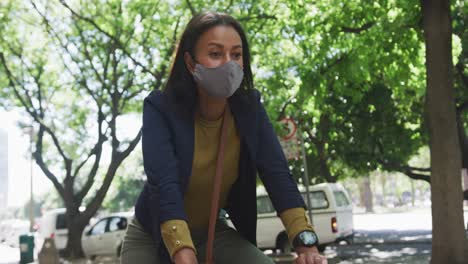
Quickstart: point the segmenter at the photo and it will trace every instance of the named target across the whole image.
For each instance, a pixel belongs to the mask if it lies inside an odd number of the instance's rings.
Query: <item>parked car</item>
[[[68,237],[68,232],[66,218],[66,208],[59,208],[53,209],[45,212],[39,221],[38,230],[39,234],[41,238],[53,238],[55,243],[56,247],[59,251],[65,249],[67,243]]]
[[[325,183],[309,186],[312,212],[312,222],[319,239],[319,250],[324,250],[325,246],[342,241],[349,243],[353,242],[354,235],[353,214],[353,207],[347,192],[341,184],[333,183]],[[257,190],[257,210],[258,214],[257,227],[257,243],[259,248],[264,249],[278,249],[284,252],[289,252],[293,249],[290,244],[284,227],[273,206],[264,188],[260,186]],[[299,186],[299,189],[306,203],[308,203],[304,186]]]
[[[59,252],[63,251],[66,247],[68,239],[68,234],[66,214],[66,208],[57,208],[45,212],[39,221],[38,220],[37,230],[40,239],[50,238],[54,238],[55,245]],[[80,207],[79,210],[84,211],[86,207]],[[92,222],[93,218],[89,221]]]
[[[122,212],[118,213],[115,213],[100,219],[91,227],[85,230],[82,237],[82,247],[86,257],[92,260],[99,256],[120,256],[120,253],[124,235],[128,224],[134,218],[134,212]]]

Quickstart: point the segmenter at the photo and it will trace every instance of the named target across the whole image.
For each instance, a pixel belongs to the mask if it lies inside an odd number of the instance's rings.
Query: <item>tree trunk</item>
[[[387,176],[387,172],[383,171],[382,171],[380,175],[382,191],[382,206],[387,206],[386,203],[387,192],[386,189]]]
[[[461,157],[459,141],[457,131],[453,86],[452,67],[451,34],[450,1],[438,0],[422,0],[423,24],[426,49],[427,88],[426,101],[426,110],[430,140],[431,167],[432,216],[433,230],[432,253],[431,263],[450,263],[459,264],[464,263],[464,253],[466,241],[463,220],[461,177]]]
[[[464,109],[462,108],[458,110],[457,111],[456,116],[459,140],[461,152],[462,160],[462,168],[468,169],[468,135],[466,134],[464,126],[462,117]]]
[[[84,252],[83,252],[81,240],[83,231],[86,225],[72,225],[68,227],[68,239],[65,251],[64,252],[64,257],[71,260],[80,258],[84,257]]]
[[[369,213],[374,212],[373,207],[373,197],[370,182],[370,178],[371,177],[367,176],[362,178],[361,179],[359,186],[360,193],[361,203],[365,208],[366,209],[366,213]]]
[[[468,169],[466,168],[465,167],[462,171],[462,175],[464,186],[463,191],[464,189],[464,197],[465,205],[467,205],[468,207],[468,200],[466,196],[467,196],[468,190]]]
[[[414,181],[412,180],[410,181],[411,187],[411,197],[412,207],[416,206],[415,205],[415,190]]]
[[[84,257],[84,254],[82,248],[81,240],[83,231],[90,219],[80,212],[78,207],[74,206],[72,207],[70,203],[66,204],[67,210],[66,214],[67,222],[68,237],[66,247],[62,253],[62,256],[66,258],[71,260],[80,258]]]

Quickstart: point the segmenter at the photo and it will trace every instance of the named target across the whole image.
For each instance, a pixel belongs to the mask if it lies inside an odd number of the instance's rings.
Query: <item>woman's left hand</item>
[[[320,254],[317,248],[317,247],[300,247],[295,249],[295,250],[298,255],[298,256],[295,260],[295,264],[328,264],[326,257],[321,255]]]

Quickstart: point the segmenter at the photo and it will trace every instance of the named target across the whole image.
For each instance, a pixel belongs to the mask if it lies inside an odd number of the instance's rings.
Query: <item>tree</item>
[[[415,168],[408,165],[408,161],[425,143],[426,138],[422,128],[423,120],[421,113],[424,85],[423,59],[420,55],[421,39],[419,5],[414,2],[400,2],[376,1],[372,2],[352,1],[345,2],[331,0],[316,2],[286,3],[286,13],[290,18],[278,20],[279,26],[268,28],[278,38],[271,40],[261,59],[269,61],[261,66],[267,77],[259,80],[267,97],[265,101],[270,112],[275,117],[291,116],[298,121],[304,133],[311,175],[321,181],[334,182],[350,174],[363,175],[379,167],[391,171],[401,171],[413,178],[429,181],[429,168]],[[294,174],[300,174],[301,164],[293,162]],[[353,169],[358,173],[348,173]]]
[[[34,158],[41,169],[53,184],[67,208],[68,240],[65,255],[72,258],[82,256],[81,235],[84,227],[101,206],[118,168],[134,149],[140,140],[141,131],[137,129],[131,138],[121,138],[119,120],[124,115],[130,113],[141,113],[142,99],[151,89],[161,89],[165,81],[180,30],[180,25],[185,24],[199,6],[210,6],[203,1],[169,3],[144,0],[124,2],[116,0],[103,2],[94,0],[75,2],[62,0],[57,3],[39,0],[24,4],[20,1],[11,0],[1,7],[6,15],[0,17],[0,27],[4,33],[0,37],[0,83],[4,84],[1,103],[5,107],[20,106],[31,119],[23,123],[33,123],[36,130]],[[273,18],[258,11],[261,6],[268,6],[266,1],[252,8],[240,2],[235,9],[239,19],[255,28],[256,21]],[[234,6],[231,0],[219,3],[218,9],[227,10]],[[78,209],[83,205],[87,208],[82,212]]]
[[[367,213],[372,212],[374,211],[373,206],[373,195],[370,182],[370,178],[371,177],[367,176],[365,177],[361,177],[359,180],[359,189],[361,205],[365,206],[366,212]]]
[[[37,130],[35,160],[53,183],[67,208],[71,231],[69,249],[72,255],[80,255],[78,236],[83,226],[101,205],[120,166],[139,141],[140,135],[136,127],[134,135],[123,140],[118,123],[122,116],[131,113],[141,113],[141,100],[151,89],[162,89],[181,28],[196,13],[204,9],[226,11],[238,19],[246,30],[251,46],[256,88],[263,90],[263,100],[272,119],[277,120],[290,115],[299,122],[304,139],[311,182],[334,182],[347,177],[361,177],[376,169],[403,172],[411,178],[430,182],[431,168],[412,167],[408,161],[430,140],[425,128],[428,121],[423,113],[426,71],[424,65],[421,5],[416,1],[348,1],[332,0],[316,1],[256,0],[224,1],[183,0],[154,2],[149,0],[122,1],[114,0],[102,2],[97,0],[52,2],[36,0],[27,5],[15,0],[0,3],[4,16],[0,16],[0,81],[3,106],[21,106],[29,116]],[[467,98],[467,52],[466,23],[467,5],[458,0],[453,3],[454,33],[461,39],[455,65],[456,113],[460,149],[466,150],[468,128]],[[292,161],[293,176],[301,176],[301,161]],[[109,197],[134,197],[137,193],[120,191]],[[138,189],[139,179],[121,178],[116,183],[132,182]],[[110,200],[105,206],[111,210],[119,209]],[[78,212],[79,205],[86,205],[87,211]]]
[[[168,63],[149,63],[148,38],[152,29],[137,32],[134,21],[155,14],[156,4],[122,6],[119,0],[105,4],[85,3],[77,11],[62,0],[61,5],[49,5],[34,0],[29,6],[22,6],[8,13],[12,28],[27,28],[22,32],[9,31],[1,36],[2,50],[0,54],[0,65],[8,84],[2,92],[10,97],[1,103],[21,106],[29,116],[36,129],[34,159],[41,169],[53,184],[67,208],[68,240],[65,255],[72,257],[82,257],[81,240],[82,231],[91,217],[95,215],[105,197],[117,169],[123,161],[134,149],[141,137],[141,132],[138,128],[132,138],[122,138],[119,133],[118,119],[124,114],[141,111],[141,99],[147,89],[160,85]],[[174,44],[171,39],[166,43],[160,42],[161,57],[167,59]],[[28,35],[37,24],[42,30],[36,30],[32,38]],[[11,16],[18,16],[27,21],[21,25],[21,20],[12,20]],[[104,21],[99,24],[81,14]],[[78,210],[83,204],[87,208],[84,212]],[[146,50],[138,50],[142,46],[147,46]],[[105,14],[109,17],[99,17],[98,14]]]
[[[146,178],[143,168],[143,161],[141,152],[133,152],[125,161],[117,172],[116,176],[107,196],[103,203],[102,209],[111,212],[125,211],[131,210],[135,204],[140,193],[144,185]]]
[[[464,229],[462,210],[461,167],[461,157],[459,140],[457,132],[456,114],[453,85],[452,40],[452,30],[450,10],[450,2],[441,0],[426,0],[421,2],[422,6],[424,32],[426,48],[427,89],[426,100],[426,111],[430,142],[431,162],[432,219],[433,225],[432,254],[431,263],[466,263],[465,256],[467,245]]]
[[[468,96],[468,30],[466,25],[468,24],[468,4],[464,1],[457,1],[452,6],[453,30],[453,34],[460,39],[461,52],[454,58],[454,82],[456,101],[456,116],[459,140],[462,159],[462,167],[465,171],[465,175],[468,175]],[[464,199],[468,201],[468,176],[465,176],[464,181],[465,186]]]

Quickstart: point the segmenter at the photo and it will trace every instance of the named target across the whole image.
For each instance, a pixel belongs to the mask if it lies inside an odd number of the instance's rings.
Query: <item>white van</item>
[[[326,245],[343,241],[351,244],[354,236],[353,215],[353,208],[348,193],[341,184],[333,183],[324,183],[311,186],[309,188],[312,212],[312,222],[319,239],[319,250],[323,251]],[[258,214],[257,227],[257,243],[259,248],[264,249],[278,249],[286,253],[290,252],[292,249],[287,237],[284,227],[273,206],[263,186],[257,187],[257,210]],[[307,199],[304,186],[299,186],[299,189],[307,205]]]
[[[39,221],[38,233],[42,239],[47,238],[53,238],[55,243],[56,248],[60,251],[66,248],[68,237],[68,233],[66,217],[66,208],[57,208],[45,212]],[[79,209],[82,213],[85,209],[85,207],[80,207]]]
[[[67,243],[68,237],[68,232],[66,218],[66,208],[56,208],[58,209],[53,209],[44,213],[42,217],[39,222],[39,226],[38,231],[42,239],[43,238],[53,238],[57,249],[61,250],[65,249]]]

